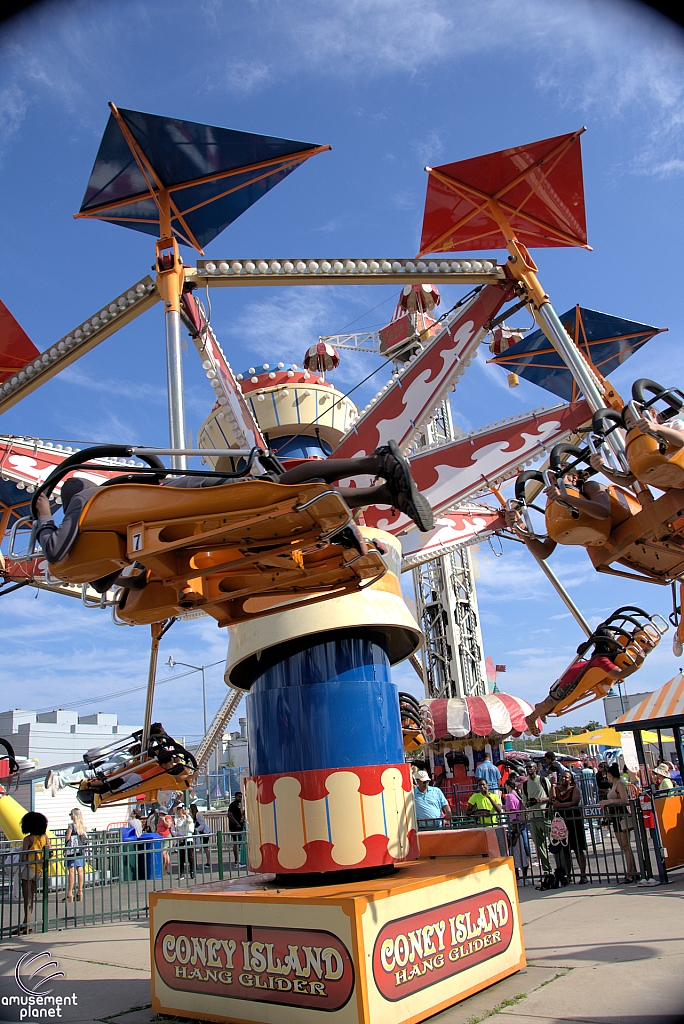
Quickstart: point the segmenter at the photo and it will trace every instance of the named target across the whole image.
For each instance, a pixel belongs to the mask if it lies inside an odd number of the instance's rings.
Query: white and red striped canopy
[[[525,717],[533,711],[532,706],[521,698],[503,693],[493,693],[480,697],[424,699],[420,703],[430,709],[434,723],[435,745],[463,746],[470,742],[480,746],[487,741],[497,741],[509,736],[518,736],[529,730]]]
[[[330,344],[326,342],[319,342],[312,345],[307,351],[304,357],[303,364],[305,368],[310,371],[323,373],[335,369],[339,364],[340,358],[336,349]]]

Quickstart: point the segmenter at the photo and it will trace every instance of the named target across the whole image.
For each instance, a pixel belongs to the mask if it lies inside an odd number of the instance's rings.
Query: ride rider
[[[633,664],[625,668],[618,667],[612,659],[616,652],[616,646],[610,630],[599,627],[594,634],[594,654],[587,660],[578,657],[552,685],[546,698],[536,705],[526,719],[529,729],[533,734],[538,735],[540,730],[537,724],[538,718],[545,722],[547,715],[552,713],[559,704],[566,701],[579,687],[586,673],[591,669],[599,669],[610,683],[606,685],[606,693],[614,681],[622,680],[637,671],[643,663],[646,654],[633,654]]]
[[[434,517],[429,502],[419,491],[411,475],[409,465],[395,441],[391,441],[386,445],[380,446],[370,455],[352,459],[326,459],[303,463],[277,476],[268,477],[274,482],[289,485],[320,481],[330,483],[358,476],[381,478],[384,482],[368,487],[335,487],[351,510],[377,504],[390,506],[410,517],[421,532],[428,532],[434,526]],[[53,564],[63,560],[75,539],[83,510],[98,488],[86,486],[82,479],[71,477],[62,486],[61,496],[64,516],[61,524],[57,527],[52,518],[49,499],[42,493],[37,496],[35,503],[37,515],[35,527],[38,540],[48,563]],[[161,480],[160,485],[181,488],[198,488],[238,482],[233,479],[223,477],[179,476]]]
[[[555,482],[545,487],[543,493],[547,496],[548,502],[561,501],[594,519],[601,521],[609,519],[611,514],[609,497],[605,487],[590,479],[591,471],[572,469],[563,474],[566,485],[578,491],[577,495],[562,492]],[[527,529],[521,512],[516,509],[507,509],[504,514],[507,527],[513,531],[525,544],[528,549],[537,557],[544,560],[552,554],[558,544],[550,538],[538,539],[530,535]]]
[[[624,408],[622,415],[624,426],[627,431],[635,429],[642,434],[679,449],[684,448],[684,409],[664,422],[660,423],[656,412],[650,408],[642,411],[640,416],[635,416],[633,408],[629,405]],[[632,473],[615,470],[604,462],[600,453],[590,455],[590,464],[595,471],[601,473],[613,483],[625,487],[629,487],[636,483],[636,478]]]
[[[84,781],[81,785],[77,794],[79,801],[91,807],[95,807],[95,794],[120,793],[139,787],[144,781],[143,776],[136,771],[129,771],[124,774],[109,779],[103,772],[98,772],[95,777]],[[157,756],[156,760],[161,770],[159,774],[164,774],[176,777],[186,777],[192,774],[192,769],[188,767],[178,755],[167,750],[161,750]]]

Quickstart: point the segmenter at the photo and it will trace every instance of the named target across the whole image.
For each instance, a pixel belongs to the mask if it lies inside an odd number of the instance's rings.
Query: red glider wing
[[[4,382],[41,354],[2,301],[0,302],[0,383]]]
[[[428,253],[501,248],[507,244],[504,234],[493,214],[489,200],[495,200],[513,227],[518,241],[527,247],[586,246],[587,239],[580,142],[581,130],[576,132],[430,169],[420,249],[420,255]]]

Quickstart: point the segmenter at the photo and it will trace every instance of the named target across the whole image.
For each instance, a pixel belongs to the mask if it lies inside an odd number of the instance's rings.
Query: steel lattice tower
[[[418,620],[425,637],[421,654],[426,697],[459,697],[485,695],[488,691],[471,551],[466,547],[423,564],[412,570]],[[420,441],[424,444],[444,443],[455,438],[449,401],[444,400]]]

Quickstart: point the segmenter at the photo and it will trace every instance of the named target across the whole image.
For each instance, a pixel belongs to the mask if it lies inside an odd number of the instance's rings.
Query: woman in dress
[[[509,827],[508,836],[516,870],[516,876],[526,878],[529,870],[529,839],[525,817],[525,809],[517,790],[514,779],[509,776],[504,783],[504,807],[508,815]]]
[[[192,880],[195,876],[195,864],[193,844],[194,824],[191,816],[183,805],[176,809],[172,831],[173,835],[179,838],[179,879],[185,879],[186,861],[187,862],[189,875]]]
[[[580,877],[577,884],[587,884],[587,859],[586,855],[587,847],[581,803],[581,792],[574,779],[572,772],[566,770],[561,773],[561,777],[556,786],[554,797],[552,801],[553,807],[566,823],[568,831],[568,844],[564,849],[567,873],[569,877],[572,873],[572,852],[574,852],[580,868]]]
[[[171,845],[172,828],[174,820],[171,815],[162,815],[159,819],[157,825],[157,833],[161,838],[163,874],[171,875],[169,849]]]
[[[210,859],[209,842],[211,833],[211,829],[207,823],[205,817],[200,813],[196,804],[192,803],[189,808],[194,825],[194,832],[196,837],[200,837],[199,841],[204,847],[206,866],[210,866]]]
[[[631,820],[630,797],[627,789],[620,775],[620,769],[616,762],[608,767],[608,775],[611,782],[611,787],[605,800],[601,800],[600,804],[605,809],[611,826],[616,834],[623,854],[626,867],[626,873],[624,879],[624,884],[632,884],[641,876],[637,873],[633,854],[631,848],[629,831],[632,827]]]

